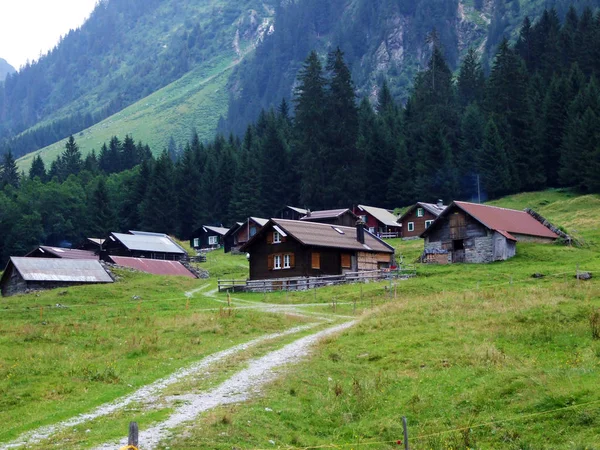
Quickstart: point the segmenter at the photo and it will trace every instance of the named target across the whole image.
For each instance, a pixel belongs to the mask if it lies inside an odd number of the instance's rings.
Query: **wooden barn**
[[[271,219],[241,250],[250,254],[250,280],[296,277],[315,277],[327,275],[338,275],[348,272],[375,270],[391,267],[394,263],[394,249],[379,238],[366,231],[362,225],[347,227],[303,221],[295,221],[280,219]]]
[[[370,233],[386,238],[400,237],[402,229],[401,225],[397,221],[398,217],[388,210],[381,208],[363,205],[359,205],[353,209],[354,214],[361,218]]]
[[[188,257],[187,252],[173,241],[165,234],[145,232],[130,232],[134,234],[111,233],[104,243],[101,255],[101,259],[106,260],[112,255],[139,258],[170,260],[182,260]]]
[[[333,210],[311,211],[309,210],[305,216],[300,219],[300,221],[314,222],[332,225],[355,227],[358,217],[349,209],[335,209]]]
[[[256,217],[250,217],[244,222],[239,222],[230,229],[229,229],[224,238],[224,253],[234,252],[233,253],[239,252],[241,246],[242,246],[252,238],[269,220]]]
[[[216,249],[221,247],[224,243],[224,238],[229,230],[228,228],[212,226],[206,226],[206,225],[199,228],[193,232],[190,241],[190,246],[195,249]]]
[[[0,289],[3,296],[9,296],[34,290],[41,290],[85,284],[112,283],[112,279],[98,260],[88,259],[35,258],[31,257],[11,257],[0,281]]]
[[[402,239],[417,239],[447,207],[440,199],[437,204],[429,203],[419,202],[409,208],[398,220],[398,222],[402,228]]]
[[[516,243],[521,241],[543,243],[551,243],[560,237],[557,233],[532,216],[532,212],[520,211],[472,203],[455,201],[442,212],[439,216],[422,234],[424,240],[424,249],[423,260],[427,262],[448,263],[464,262],[469,263],[486,263],[505,260],[516,255]]]
[[[298,207],[286,206],[273,217],[289,220],[299,220],[303,217],[307,215],[308,211],[307,209],[299,208]]]

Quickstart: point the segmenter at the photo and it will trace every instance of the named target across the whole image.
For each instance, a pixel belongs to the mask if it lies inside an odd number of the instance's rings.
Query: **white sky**
[[[75,29],[81,25],[93,10],[97,0],[0,0],[0,57],[6,60],[18,70],[28,60],[32,61],[39,59],[40,53],[44,54],[57,44],[61,36],[67,34],[70,29]]]

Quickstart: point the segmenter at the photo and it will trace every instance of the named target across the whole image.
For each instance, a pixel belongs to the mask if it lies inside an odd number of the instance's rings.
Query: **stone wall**
[[[470,263],[488,263],[494,261],[494,246],[493,235],[482,237],[477,237],[465,240],[465,262]]]

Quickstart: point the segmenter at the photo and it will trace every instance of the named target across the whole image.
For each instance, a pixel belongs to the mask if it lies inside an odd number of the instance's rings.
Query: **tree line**
[[[61,156],[47,168],[38,155],[27,174],[19,174],[11,153],[5,154],[0,173],[0,254],[5,261],[9,255],[21,254],[42,242],[51,245],[74,243],[86,237],[102,237],[112,230],[144,229],[164,232],[187,238],[198,225],[230,225],[249,216],[270,217],[285,204],[321,210],[361,203],[390,208],[422,201],[476,199],[479,187],[484,199],[529,190],[566,186],[585,192],[600,192],[600,93],[596,76],[600,71],[600,15],[586,8],[580,16],[571,8],[562,24],[554,10],[547,10],[535,24],[526,18],[516,43],[501,42],[487,77],[474,50],[468,52],[455,76],[446,63],[435,32],[430,35],[431,55],[427,68],[417,75],[410,97],[404,106],[395,101],[385,81],[379,88],[375,106],[365,97],[358,103],[351,75],[338,48],[322,59],[312,51],[300,70],[292,104],[283,99],[277,109],[264,110],[241,137],[220,135],[205,144],[194,133],[178,155],[166,150],[154,158],[147,146],[128,136],[122,141],[115,137],[99,151],[83,158],[73,137],[69,139]]]

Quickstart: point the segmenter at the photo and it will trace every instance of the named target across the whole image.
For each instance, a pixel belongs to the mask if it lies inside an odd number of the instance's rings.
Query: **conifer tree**
[[[484,74],[477,54],[474,48],[470,48],[467,53],[462,63],[458,77],[457,83],[458,91],[458,97],[460,104],[464,107],[474,102],[481,104],[483,99],[485,84]]]
[[[175,232],[176,208],[175,193],[173,181],[173,164],[166,150],[164,150],[155,163],[150,180],[148,180],[148,187],[141,205],[141,223],[144,228],[150,231],[160,232],[169,234]]]
[[[61,175],[62,179],[66,179],[69,175],[74,174],[78,174],[81,170],[83,164],[82,159],[81,153],[78,146],[75,141],[74,137],[71,135],[68,139],[65,145],[65,149],[61,156]]]
[[[111,201],[104,176],[99,176],[89,203],[89,211],[88,216],[90,220],[89,235],[104,238],[112,231],[114,231],[116,224],[116,219],[113,208],[113,202]]]
[[[509,163],[502,139],[493,118],[489,118],[485,129],[481,152],[478,159],[480,168],[481,184],[485,192],[492,198],[498,197],[499,195],[509,191],[511,184],[509,167]]]
[[[2,164],[0,168],[0,187],[3,188],[8,185],[12,186],[16,188],[19,186],[20,178],[15,160],[10,149],[4,154]]]
[[[32,166],[30,168],[29,173],[29,177],[32,181],[35,177],[39,177],[40,181],[45,182],[47,175],[45,165],[39,154],[34,157],[32,162]]]

